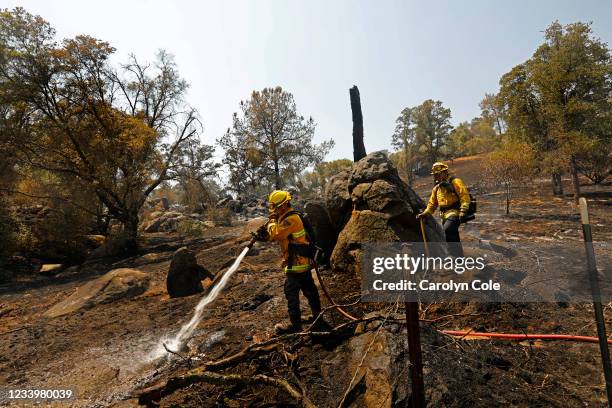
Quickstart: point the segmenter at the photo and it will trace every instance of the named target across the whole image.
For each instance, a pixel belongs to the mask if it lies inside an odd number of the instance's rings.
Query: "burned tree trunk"
[[[354,163],[366,156],[366,151],[364,141],[363,119],[360,101],[360,95],[357,86],[353,86],[349,91],[352,114],[353,128],[353,134],[352,132],[353,139]]]
[[[563,195],[563,188],[562,183],[561,174],[557,172],[553,172],[552,175],[552,179],[553,193],[555,196],[559,196]]]
[[[578,176],[578,171],[576,161],[574,157],[572,157],[570,161],[571,167],[571,171],[572,181],[574,192],[574,200],[576,204],[578,204],[580,195],[581,193],[580,188],[580,184]]]

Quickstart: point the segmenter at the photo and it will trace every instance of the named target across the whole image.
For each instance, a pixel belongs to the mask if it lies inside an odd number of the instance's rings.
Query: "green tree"
[[[447,145],[445,150],[448,156],[453,157],[458,157],[478,154],[491,151],[498,146],[501,138],[496,132],[492,124],[488,119],[482,117],[478,117],[469,122],[462,122],[451,131]]]
[[[250,99],[240,103],[240,114],[234,112],[232,128],[217,141],[226,153],[224,161],[230,171],[230,182],[235,190],[241,189],[244,184],[249,182],[260,184],[262,180],[278,189],[282,188],[287,180],[294,180],[305,169],[321,161],[334,144],[332,140],[326,141],[318,145],[313,143],[315,123],[312,118],[306,119],[298,113],[292,94],[279,87],[253,91]]]
[[[498,136],[504,134],[506,130],[505,115],[503,103],[501,103],[497,95],[485,93],[484,97],[479,104],[481,111],[481,117],[493,128],[494,128]]]
[[[177,163],[176,178],[181,191],[182,203],[192,210],[200,208],[205,208],[210,205],[216,200],[218,187],[215,181],[221,164],[213,161],[215,147],[207,145],[201,145],[197,139],[190,139],[179,147]]]
[[[392,146],[399,153],[395,156],[398,161],[398,169],[406,178],[408,184],[411,185],[414,177],[414,167],[417,155],[418,146],[416,142],[416,130],[414,122],[414,110],[417,108],[404,108],[396,120],[396,125],[395,130],[392,136]]]
[[[313,193],[322,193],[324,190],[330,178],[341,171],[350,170],[353,164],[353,161],[348,159],[340,159],[327,162],[325,161],[316,164],[313,170],[304,172],[301,178],[303,180],[301,184],[307,190]]]
[[[606,44],[592,35],[590,25],[578,22],[564,26],[555,21],[545,32],[545,40],[530,59],[501,78],[500,98],[507,112],[508,130],[532,144],[552,169],[553,175],[566,168],[572,176],[575,200],[581,195],[578,177],[580,157],[588,157],[593,146],[609,144],[612,131],[612,105],[609,98],[612,93],[612,67],[609,50]]]
[[[425,101],[420,105],[416,107],[412,110],[412,122],[414,125],[415,139],[416,143],[422,151],[429,165],[441,159],[443,150],[448,140],[449,135],[452,128],[450,124],[451,113],[450,109],[444,108],[441,101],[435,101],[430,99]]]
[[[398,161],[398,167],[403,170],[409,182],[412,180],[415,169],[423,165],[428,166],[442,159],[448,149],[447,145],[452,127],[450,123],[451,114],[450,109],[444,108],[441,101],[435,101],[430,99],[417,106],[404,108],[396,120],[396,126],[392,138],[392,145],[399,154],[393,155]]]
[[[466,121],[460,123],[450,133],[446,151],[448,156],[452,158],[465,156],[469,155],[467,147],[469,142],[470,143],[474,136],[470,126],[470,123]]]
[[[153,65],[139,63],[133,55],[128,63],[117,70],[109,64],[109,59],[115,50],[107,43],[88,36],[80,36],[57,43],[53,29],[44,19],[17,8],[0,12],[0,88],[2,112],[6,112],[0,131],[2,138],[10,140],[20,164],[62,176],[75,185],[89,188],[112,216],[124,225],[125,250],[133,252],[137,245],[138,212],[151,192],[164,181],[177,178],[182,148],[188,141],[197,139],[201,126],[196,112],[183,101],[188,85],[180,77],[172,58],[162,50]]]

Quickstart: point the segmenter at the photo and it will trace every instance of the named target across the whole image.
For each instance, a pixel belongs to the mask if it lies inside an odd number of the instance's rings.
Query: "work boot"
[[[277,335],[292,333],[297,333],[302,331],[301,320],[301,316],[290,316],[290,322],[283,323],[279,323],[275,325],[275,331]]]
[[[314,314],[316,315],[309,315],[308,317],[304,318],[301,319],[302,324],[312,324],[315,320],[317,318],[318,314]],[[321,319],[322,318],[318,319],[321,320]]]

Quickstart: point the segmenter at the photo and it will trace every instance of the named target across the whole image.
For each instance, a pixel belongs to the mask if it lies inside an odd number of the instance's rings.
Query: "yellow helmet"
[[[268,198],[268,208],[270,212],[274,212],[277,209],[284,204],[288,202],[292,199],[291,195],[288,191],[280,190],[276,190],[271,192]]]
[[[437,162],[432,165],[432,167],[431,174],[434,175],[444,171],[446,171],[449,169],[448,165],[445,164],[441,162]]]

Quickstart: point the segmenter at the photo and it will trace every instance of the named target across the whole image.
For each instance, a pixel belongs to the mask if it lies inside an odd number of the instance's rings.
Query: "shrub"
[[[6,201],[0,199],[0,265],[12,254],[16,247],[16,223],[10,212]]]
[[[176,229],[180,235],[193,236],[197,236],[202,235],[205,229],[206,229],[204,223],[200,221],[196,220],[188,219],[184,219],[179,222]]]

